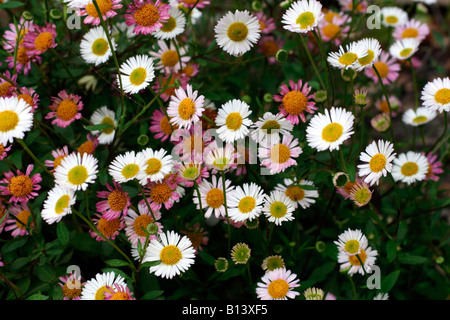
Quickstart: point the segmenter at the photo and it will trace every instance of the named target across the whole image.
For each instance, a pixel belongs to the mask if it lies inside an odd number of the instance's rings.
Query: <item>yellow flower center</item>
[[[414,28],[408,28],[404,30],[402,34],[402,38],[416,38],[418,35],[418,30]]]
[[[36,50],[41,51],[47,51],[53,43],[53,37],[52,33],[48,32],[43,32],[38,35],[35,40],[34,43]]]
[[[278,280],[271,281],[271,282],[268,286],[268,292],[270,296],[274,299],[280,299],[285,298],[289,290],[289,285],[285,280],[281,279],[276,279]]]
[[[68,195],[62,195],[57,201],[55,205],[55,213],[59,214],[63,213],[66,208],[68,208],[70,199],[70,196]]]
[[[152,158],[148,160],[146,164],[147,164],[145,171],[148,175],[152,175],[158,173],[162,167],[162,164],[160,160],[156,158]]]
[[[9,90],[12,86],[9,82],[5,82],[1,84],[0,85],[0,97],[5,96],[7,93],[8,95]]]
[[[357,266],[361,265],[357,256],[355,255],[351,256],[349,256],[349,261],[353,266]],[[358,255],[362,262],[364,264],[367,258],[367,255],[364,249],[361,249],[361,251]]]
[[[322,29],[323,34],[327,37],[331,39],[335,39],[339,37],[341,32],[341,28],[337,25],[331,23],[329,24],[328,24],[324,27]]]
[[[12,130],[16,127],[19,122],[19,118],[16,112],[8,110],[7,110],[0,112],[0,132],[7,132]]]
[[[30,48],[26,48],[22,46],[20,46],[17,52],[17,62],[23,65],[24,65],[30,62],[31,60],[29,56],[27,55],[27,51],[31,50]]]
[[[178,54],[176,50],[166,50],[161,56],[161,63],[165,66],[171,68],[175,67],[175,65],[179,62],[179,58]]]
[[[389,24],[396,24],[398,22],[398,18],[395,16],[387,16],[385,19],[385,21]]]
[[[146,234],[143,229],[143,228],[146,229],[148,225],[148,224],[153,223],[153,222],[152,218],[148,215],[147,215],[143,214],[145,215],[140,215],[134,220],[133,227],[136,234],[137,235],[140,237],[144,237],[147,235]]]
[[[344,246],[345,251],[346,251],[351,254],[355,254],[359,251],[360,247],[360,245],[359,241],[355,240],[350,240],[345,243],[345,248]]]
[[[252,211],[255,207],[256,203],[256,201],[253,197],[249,196],[246,196],[239,201],[238,208],[242,213],[248,213]]]
[[[20,175],[11,178],[10,182],[7,187],[10,193],[14,196],[21,198],[28,196],[32,191],[33,189],[33,183],[30,177],[26,175]]]
[[[114,130],[115,124],[113,119],[109,117],[104,117],[101,122],[101,124],[108,124],[112,126],[111,128],[106,128],[101,130],[101,132],[107,134],[111,134]]]
[[[74,167],[68,172],[68,180],[71,184],[76,185],[80,185],[85,182],[88,176],[88,172],[86,168],[86,167],[79,165]]]
[[[93,42],[91,50],[93,51],[91,52],[98,56],[103,56],[107,51],[109,47],[108,43],[105,39],[101,38],[98,38]]]
[[[160,29],[164,32],[169,32],[173,31],[176,27],[177,26],[176,19],[171,16],[168,20],[167,22],[163,23],[163,27]]]
[[[343,65],[348,66],[352,64],[356,61],[357,61],[358,57],[355,53],[350,52],[346,52],[348,53],[344,53],[341,57],[339,57],[338,61]]]
[[[411,176],[416,174],[419,170],[419,169],[418,165],[414,162],[407,162],[401,166],[401,171],[404,176]]]
[[[134,14],[134,18],[135,18],[137,24],[141,26],[148,27],[152,26],[157,23],[160,18],[158,8],[151,4],[146,4],[139,8],[138,8]]]
[[[172,128],[170,124],[169,119],[167,116],[165,116],[161,118],[160,123],[160,127],[162,132],[167,135],[171,135],[173,132]]]
[[[147,76],[147,72],[144,68],[140,67],[138,67],[132,71],[129,77],[130,82],[134,85],[137,86],[141,85],[145,80]]]
[[[104,236],[109,237],[113,236],[119,229],[120,227],[120,221],[119,219],[107,220],[102,218],[98,221],[98,225],[97,227],[98,229]]]
[[[413,50],[412,48],[407,48],[403,49],[400,53],[399,52],[400,56],[407,58],[406,57],[410,56],[410,55]]]
[[[285,195],[293,201],[299,201],[305,198],[305,191],[301,188],[298,186],[290,186],[286,188]]]
[[[248,30],[247,26],[243,23],[241,22],[235,22],[230,25],[227,31],[227,34],[230,39],[235,42],[240,42],[246,39],[248,34]]]
[[[176,264],[181,260],[182,256],[180,249],[177,246],[173,245],[168,245],[163,248],[160,253],[160,259],[162,263],[168,265],[172,265]]]
[[[214,166],[220,168],[222,171],[230,162],[230,160],[226,157],[219,157],[215,159],[213,163]]]
[[[216,209],[222,206],[224,202],[224,195],[222,190],[217,188],[213,188],[209,190],[206,195],[206,202],[209,207]]]
[[[63,155],[61,156],[59,156],[55,158],[54,163],[54,169],[61,164],[62,160],[67,156]]]
[[[435,94],[435,99],[437,103],[444,104],[444,105],[450,103],[450,89],[446,88],[441,88],[443,89],[439,89]]]
[[[109,206],[111,210],[118,212],[118,211],[122,211],[126,206],[128,202],[127,195],[123,192],[119,190],[113,190],[109,195],[107,200]]]
[[[271,134],[272,132],[272,130],[277,130],[281,128],[280,124],[275,120],[269,120],[264,123],[264,124],[261,128],[261,129],[266,130],[268,134]]]
[[[425,122],[429,119],[425,116],[422,115],[420,116],[415,117],[412,121],[415,123],[420,124]]]
[[[170,198],[172,191],[168,185],[164,183],[159,183],[152,188],[150,194],[152,200],[156,203],[161,204],[167,202]]]
[[[324,128],[322,132],[322,139],[330,143],[333,142],[337,141],[342,135],[343,131],[343,127],[341,124],[337,123],[331,123],[324,127]]]
[[[137,175],[140,169],[138,165],[133,163],[131,164],[127,164],[127,165],[123,167],[121,172],[123,176],[127,179],[129,179]]]
[[[362,188],[357,190],[356,191],[354,194],[354,198],[357,203],[363,205],[367,204],[370,200],[372,196],[371,192],[366,188]]]
[[[192,180],[198,177],[199,173],[199,169],[197,167],[193,166],[186,168],[183,172],[183,177],[187,178]]]
[[[178,107],[178,112],[181,119],[186,120],[190,120],[193,115],[195,114],[196,110],[194,101],[190,98],[184,98],[180,103]]]
[[[24,230],[26,229],[26,227],[28,224],[29,217],[31,216],[31,212],[27,210],[24,210],[19,213],[18,213],[16,217],[18,221],[16,221],[16,225],[19,229]]]
[[[285,204],[283,202],[279,201],[276,201],[271,204],[270,209],[271,215],[276,218],[281,218],[285,216],[287,212],[287,208]]]
[[[327,12],[324,16],[324,20],[329,23],[333,23],[332,22],[335,16],[336,17],[340,17],[340,15],[336,12],[331,11]]]
[[[102,287],[98,289],[95,295],[95,300],[104,300],[105,298],[105,293],[107,292],[111,294],[115,293],[114,292],[110,290],[107,286],[102,286]]]
[[[283,97],[282,102],[287,113],[294,115],[298,115],[304,111],[307,106],[308,99],[305,96],[302,92],[298,91],[290,91]]]
[[[111,0],[97,0],[97,4],[99,8],[99,10],[102,16],[103,16],[112,8],[112,4]],[[89,16],[96,18],[100,18],[99,17],[98,13],[93,3],[89,3],[91,4],[87,4],[85,8]]]
[[[370,64],[373,61],[374,57],[374,53],[373,51],[369,49],[368,52],[368,54],[364,57],[358,59],[358,62],[363,66]]]
[[[312,12],[304,12],[300,14],[296,21],[297,24],[299,24],[301,29],[306,29],[314,24],[315,20],[315,18]]]
[[[383,154],[379,153],[372,157],[369,163],[370,168],[372,172],[378,172],[382,171],[385,167],[386,163],[386,158]]]
[[[272,162],[277,163],[279,164],[284,163],[289,160],[291,155],[289,147],[283,144],[275,144],[271,149],[270,154],[270,158]]]
[[[226,125],[229,130],[237,130],[241,127],[243,120],[243,119],[240,113],[238,112],[231,112],[227,117],[225,123],[226,121]]]
[[[378,72],[381,78],[383,78],[387,77],[389,72],[389,68],[387,64],[383,62],[379,61],[375,63],[374,64],[374,65]]]
[[[68,121],[72,119],[77,115],[78,111],[78,106],[74,101],[70,100],[63,100],[58,106],[56,110],[57,116],[60,119],[64,121]]]

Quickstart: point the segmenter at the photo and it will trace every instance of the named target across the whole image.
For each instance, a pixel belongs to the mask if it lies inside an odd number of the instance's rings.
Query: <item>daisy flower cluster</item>
[[[370,18],[379,21],[380,35],[368,28],[367,1],[341,0],[333,4],[316,0],[228,2],[219,3],[207,0],[65,0],[61,3],[45,2],[45,13],[22,9],[22,1],[1,2],[0,8],[12,19],[1,28],[0,105],[0,233],[5,244],[0,253],[0,272],[16,297],[33,299],[37,288],[53,287],[46,293],[56,300],[225,299],[246,297],[262,300],[331,300],[357,298],[374,300],[405,297],[413,280],[401,282],[402,290],[394,291],[400,270],[391,271],[379,292],[371,292],[365,282],[380,268],[402,268],[405,263],[434,265],[423,273],[437,280],[446,251],[444,247],[447,228],[440,213],[449,206],[444,177],[449,154],[447,114],[450,107],[450,81],[439,58],[428,58],[439,42],[432,12],[425,5],[411,4],[411,8],[385,6]],[[17,273],[31,276],[29,283],[17,278]],[[419,240],[412,241],[407,232],[417,232]]]

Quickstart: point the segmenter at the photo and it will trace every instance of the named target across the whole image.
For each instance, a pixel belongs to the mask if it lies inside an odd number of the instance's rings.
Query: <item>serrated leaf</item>
[[[390,291],[394,286],[397,281],[401,271],[400,270],[396,270],[388,275],[382,279],[381,284],[381,291],[386,293]]]

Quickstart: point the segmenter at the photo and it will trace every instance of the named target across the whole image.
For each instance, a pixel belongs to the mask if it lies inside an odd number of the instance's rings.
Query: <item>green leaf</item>
[[[117,267],[128,266],[129,264],[129,263],[123,260],[117,259],[112,259],[105,261],[106,264],[113,267]]]
[[[99,131],[107,129],[115,129],[115,127],[109,124],[106,123],[102,123],[100,124],[85,126],[85,129],[91,131]]]
[[[215,260],[214,257],[207,253],[203,251],[199,251],[198,254],[200,258],[206,262],[206,263],[210,265],[214,265],[215,264]]]
[[[388,261],[391,262],[395,259],[397,252],[397,241],[395,240],[391,240],[387,243],[386,248],[386,252]]]
[[[153,290],[148,292],[143,296],[140,298],[143,300],[152,300],[157,298],[161,296],[164,292],[163,290]]]
[[[30,257],[21,257],[17,259],[11,264],[11,269],[14,270],[16,270],[21,268],[30,262]]]
[[[22,247],[27,241],[27,238],[16,238],[10,240],[2,246],[2,253],[5,254],[13,251],[18,248]],[[6,218],[6,215],[5,216]]]
[[[425,263],[428,259],[425,257],[421,256],[413,255],[409,253],[402,253],[398,255],[398,259],[400,263],[414,265],[421,264]]]
[[[56,273],[55,268],[47,264],[45,265],[36,264],[35,272],[40,280],[44,282],[48,282],[49,283],[53,281],[56,277]]]
[[[66,245],[69,241],[69,233],[66,226],[65,225],[61,220],[57,225],[57,235],[58,239],[62,245]]]
[[[24,4],[24,3],[17,1],[10,1],[3,3],[0,5],[0,9],[10,9],[17,8],[25,5]]]
[[[27,298],[26,300],[46,300],[50,297],[49,296],[43,295],[39,291],[39,293],[34,294]]]
[[[400,270],[396,270],[388,275],[382,279],[381,284],[381,291],[385,293],[388,293],[394,286],[397,281],[400,274]]]
[[[299,185],[297,186],[305,190],[316,190],[318,189],[314,186],[310,185]]]

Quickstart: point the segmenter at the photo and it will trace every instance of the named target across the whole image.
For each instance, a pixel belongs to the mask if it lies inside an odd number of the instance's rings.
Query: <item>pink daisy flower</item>
[[[9,23],[9,29],[5,31],[3,35],[4,40],[3,46],[4,50],[11,53],[15,50],[17,42],[17,37],[22,37],[18,44],[20,45],[23,43],[24,37],[28,32],[33,32],[36,25],[33,22],[33,20],[29,21],[25,21],[23,17],[21,17],[17,29],[14,23]]]
[[[31,88],[21,87],[20,89],[19,87],[19,92],[15,93],[15,95],[19,100],[22,99],[29,105],[31,106],[33,112],[38,108],[39,98],[39,96],[33,88]]]
[[[411,19],[404,24],[400,24],[396,26],[393,32],[394,39],[401,40],[407,38],[414,38],[422,42],[428,35],[430,31],[429,27],[426,23],[413,19]]]
[[[11,145],[7,147],[4,146],[4,145],[0,143],[0,160],[3,160],[6,156],[7,158],[7,154],[11,149],[12,145]]]
[[[162,0],[156,0],[156,2],[149,0],[135,0],[128,6],[127,13],[123,16],[125,17],[127,26],[135,25],[133,32],[136,34],[152,34],[163,26],[163,23],[167,22],[170,17],[169,8],[170,10],[170,5],[162,3]]]
[[[294,298],[301,293],[294,291],[295,288],[300,286],[298,276],[285,268],[278,268],[271,271],[266,272],[266,274],[261,278],[261,282],[257,282],[256,294],[260,300],[279,300],[296,299]]]
[[[193,63],[191,62],[187,64],[186,65],[183,69],[181,74],[186,76],[188,80],[197,75],[199,71],[199,64]]]
[[[9,213],[15,216],[15,218],[7,219],[6,224],[4,230],[7,232],[12,231],[11,236],[14,237],[25,236],[29,234],[27,227],[29,222],[31,218],[31,213],[25,202],[20,204],[15,204],[10,207]],[[35,226],[31,220],[29,227],[32,228]]]
[[[63,300],[80,300],[82,290],[86,282],[82,282],[82,278],[80,274],[77,277],[75,273],[72,273],[72,274],[59,277],[60,282],[58,283],[62,289],[63,295]]]
[[[62,160],[69,154],[68,146],[64,145],[61,149],[52,150],[52,155],[54,159],[55,160],[45,160],[44,165],[50,168],[53,168],[49,171],[53,172],[56,167],[61,164]]]
[[[353,9],[353,0],[339,0],[339,4],[340,4],[342,10],[347,12],[351,12]],[[365,13],[368,6],[367,2],[365,1],[360,1],[355,9],[356,12],[363,12]]]
[[[282,142],[274,145],[270,145],[264,141],[262,141],[258,150],[258,155],[262,161],[261,160],[261,165],[266,167],[270,170],[270,174],[274,174],[282,172],[289,167],[297,164],[296,160],[292,159],[298,157],[302,153],[302,149],[299,147],[299,143],[297,138],[290,134],[287,134],[283,136]]]
[[[34,49],[27,48],[22,45],[20,45],[17,51],[17,59],[14,58],[14,55],[8,56],[5,60],[8,64],[8,68],[13,69],[15,64],[16,71],[19,73],[23,73],[26,77],[31,69],[32,62],[39,64],[42,62],[42,57],[33,55],[29,55],[29,51]]]
[[[115,238],[125,226],[124,222],[123,217],[110,220],[104,219],[100,213],[96,213],[94,218],[92,220],[94,224],[100,233],[105,237],[110,240],[114,240]],[[90,228],[89,233],[91,237],[96,239],[96,241],[106,241],[103,237],[91,229]]]
[[[104,300],[136,300],[133,296],[133,294],[128,287],[128,286],[115,283],[113,286],[114,287],[106,286],[106,290],[104,292]]]
[[[439,177],[436,175],[443,173],[444,171],[442,168],[442,162],[438,161],[436,161],[438,156],[434,155],[431,152],[426,155],[429,166],[428,165],[428,170],[425,177],[425,180],[428,180],[439,181]],[[425,153],[421,153],[424,155],[425,157]]]
[[[187,225],[185,229],[180,231],[181,234],[185,234],[191,241],[196,254],[199,251],[203,251],[203,247],[201,246],[205,246],[208,245],[209,239],[208,235],[208,231],[205,231],[203,227],[198,223],[196,223],[191,226]]]
[[[16,176],[12,171],[4,172],[4,178],[0,182],[0,184],[6,184],[6,186],[0,186],[0,194],[5,195],[11,195],[9,202],[16,202],[27,203],[31,199],[39,195],[36,191],[41,189],[41,186],[39,184],[42,180],[41,176],[38,172],[32,176],[30,176],[34,167],[31,163],[27,168],[25,173],[22,173],[19,169]]]
[[[200,184],[202,180],[208,178],[209,176],[208,168],[205,166],[203,164],[202,154],[197,154],[192,156],[196,159],[189,161],[177,162],[176,160],[174,163],[174,168],[180,185],[184,187],[193,187],[195,183]]]
[[[174,174],[171,174],[162,180],[157,182],[152,182],[149,180],[148,184],[144,188],[144,192],[146,196],[149,196],[148,199],[151,208],[153,212],[160,210],[164,204],[165,209],[170,209],[173,205],[176,202],[180,199],[180,195],[177,191],[178,185],[176,177]],[[140,203],[145,203],[143,199]]]
[[[354,182],[348,181],[344,187],[336,187],[336,189],[337,193],[341,195],[344,199],[349,199],[350,197],[350,193],[353,187],[357,184],[361,184],[363,183],[363,179],[357,176],[356,176]]]
[[[8,70],[6,70],[3,74],[3,76],[10,80],[14,83],[14,85],[2,78],[0,78],[0,97],[2,97],[7,98],[12,96],[15,95],[15,91],[17,90],[17,73],[12,76]]]
[[[179,4],[187,8],[190,8],[194,6],[197,1],[198,0],[176,0]],[[205,7],[210,4],[210,1],[208,0],[199,0],[196,6],[196,8],[200,9]]]
[[[394,81],[398,78],[401,67],[399,63],[395,59],[391,57],[389,53],[382,51],[380,55],[379,59],[374,62],[374,66],[377,70],[382,80],[384,85],[387,85]],[[378,83],[378,77],[373,68],[367,68],[364,72],[366,76],[372,79],[376,83]]]
[[[187,86],[189,79],[184,73],[170,73],[163,74],[159,77],[154,80],[156,80],[152,88],[154,90],[159,94],[160,98],[164,100],[164,101],[168,101],[171,97],[175,95],[175,90],[178,88],[174,85],[176,80],[180,83],[179,87],[185,90]]]
[[[109,220],[118,219],[122,212],[125,217],[131,204],[130,199],[127,192],[122,189],[121,185],[114,181],[112,186],[108,183],[106,183],[106,186],[109,191],[97,191],[97,197],[107,199],[97,202],[96,207],[97,211],[102,213],[102,218]]]
[[[275,30],[276,28],[275,22],[273,18],[271,17],[267,17],[264,13],[263,11],[260,11],[256,13],[256,16],[259,22],[260,26],[260,32],[263,34],[268,34]]]
[[[121,0],[97,0],[98,7],[99,7],[102,18],[105,22],[106,19],[114,17],[117,14],[115,10],[122,8],[122,4],[120,4]],[[97,11],[93,3],[89,3],[78,11],[77,12],[77,16],[87,16],[83,21],[84,24],[91,24],[95,26],[99,25],[101,21]]]
[[[174,43],[172,41],[168,46],[165,40],[158,40],[157,44],[159,48],[158,51],[150,51],[150,54],[155,61],[155,70],[161,70],[168,74],[173,73],[177,73],[181,71],[187,64],[190,61],[191,57],[187,55],[185,48],[181,47],[178,48],[178,52]]]
[[[28,32],[24,37],[23,45],[27,50],[26,54],[31,58],[45,53],[49,49],[58,46],[55,40],[57,35],[56,32],[56,24],[47,23],[46,25],[41,27],[37,26],[35,28],[32,32]]]
[[[347,34],[350,28],[350,26],[346,23],[347,17],[338,14],[333,16],[331,22],[324,19],[319,23],[319,28],[323,41],[328,42],[332,42],[339,47],[341,44],[341,38],[342,34]]]
[[[275,56],[278,51],[283,47],[284,43],[284,41],[280,39],[273,36],[263,36],[258,43],[258,51],[263,54],[269,56],[267,57],[269,64],[274,64],[277,62]]]
[[[63,128],[67,127],[69,125],[76,120],[81,119],[82,116],[80,112],[83,108],[83,102],[81,101],[81,97],[73,94],[69,94],[64,90],[59,92],[57,97],[52,97],[52,103],[49,107],[52,111],[47,114],[45,118],[48,119],[55,118],[51,123]]]
[[[312,113],[319,108],[315,107],[315,102],[311,100],[315,98],[315,94],[310,94],[311,89],[305,81],[304,85],[301,79],[295,84],[293,80],[289,80],[290,90],[287,85],[283,83],[280,87],[280,95],[274,95],[273,98],[275,101],[283,103],[279,107],[280,112],[293,124],[298,124],[300,118],[304,123],[306,120],[304,112]]]
[[[163,142],[170,138],[171,134],[178,128],[173,123],[171,127],[169,116],[168,118],[162,111],[162,109],[155,109],[151,118],[151,122],[149,128],[150,132],[154,133],[154,138],[159,139]]]
[[[171,141],[174,143],[173,154],[178,155],[182,161],[195,161],[195,157],[199,154],[202,155],[208,146],[213,142],[213,138],[208,131],[203,131],[201,124],[196,123],[189,129],[179,129],[174,132],[171,137]]]
[[[77,149],[77,152],[81,154],[82,155],[85,153],[89,154],[94,155],[95,151],[99,144],[98,135],[87,134],[87,141],[83,142]]]
[[[133,209],[129,209],[127,214],[124,218],[125,226],[125,233],[128,239],[132,245],[137,245],[138,240],[144,245],[146,238],[146,234],[142,228],[146,229],[149,224],[155,224],[158,228],[158,233],[162,233],[163,227],[161,223],[157,222],[161,217],[160,211],[153,211],[153,215],[149,210],[145,202],[138,205],[139,214],[134,211]],[[149,240],[157,239],[157,235],[150,235]],[[153,216],[154,216],[156,221],[154,221]]]

